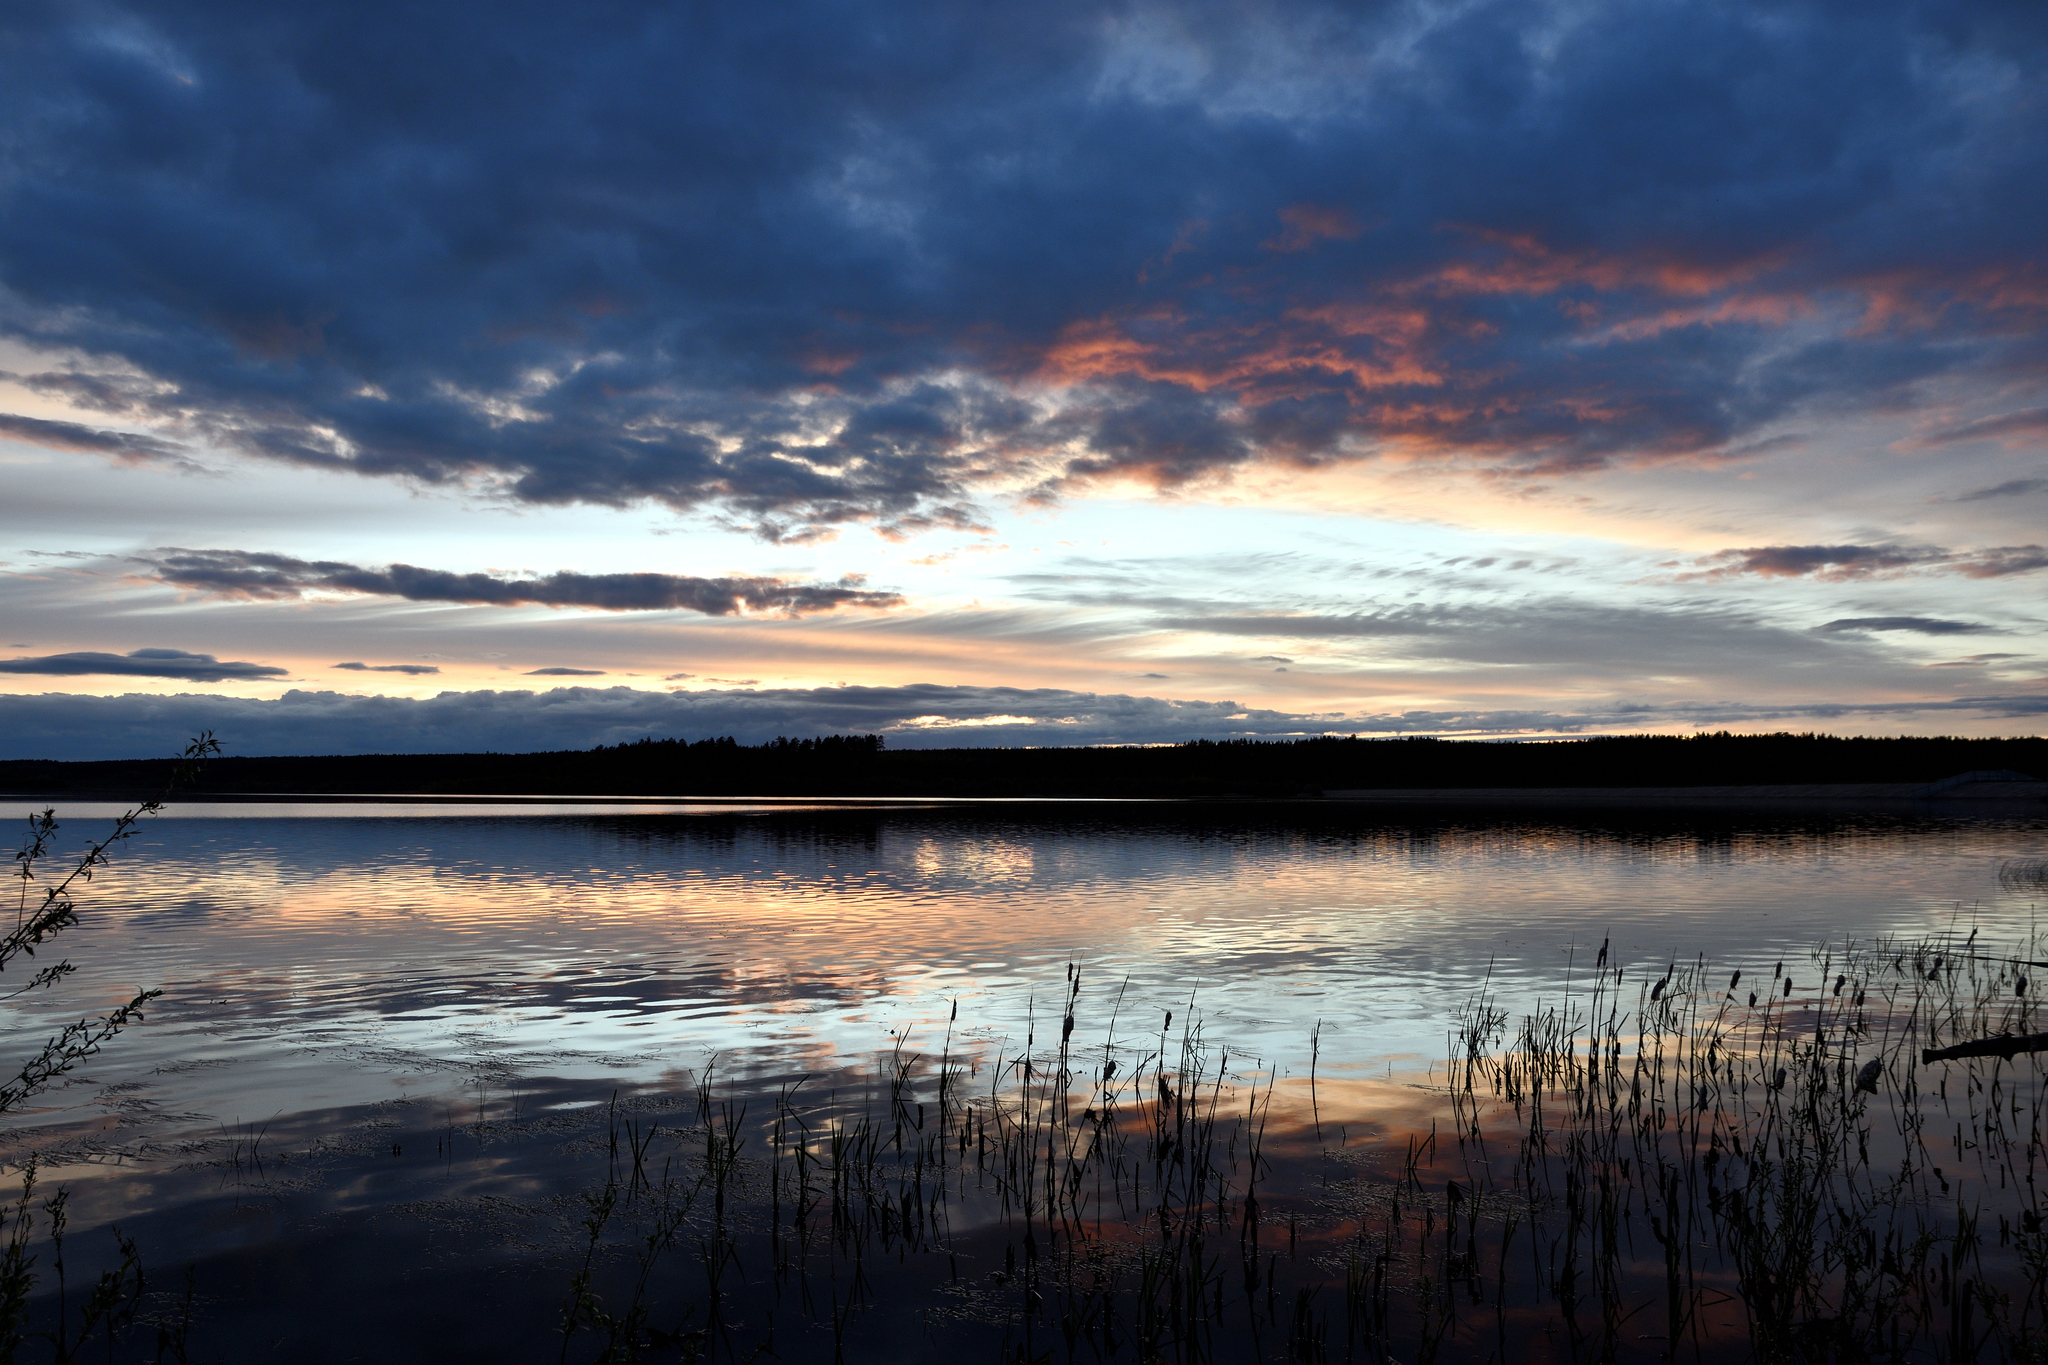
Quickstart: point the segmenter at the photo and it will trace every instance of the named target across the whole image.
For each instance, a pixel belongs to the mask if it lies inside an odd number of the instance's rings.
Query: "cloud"
[[[1186,611],[1153,619],[1161,628],[1217,637],[1209,647],[1219,662],[1236,656],[1235,645],[1249,637],[1281,646],[1313,642],[1318,656],[1303,667],[1375,679],[1382,686],[1442,688],[1451,678],[1460,693],[1527,698],[1532,703],[1578,695],[1589,685],[1611,691],[1781,697],[1807,693],[1816,677],[1853,677],[1862,689],[1910,688],[1917,666],[1878,647],[1874,634],[1855,630],[1826,631],[1781,623],[1773,615],[1719,603],[1652,599],[1623,604],[1527,593],[1496,601],[1391,604],[1353,611]],[[1190,638],[1175,643],[1178,650],[1201,650],[1204,642]],[[1251,660],[1270,667],[1287,657],[1274,655]]]
[[[746,610],[797,616],[849,607],[880,609],[901,605],[900,595],[863,588],[860,576],[849,576],[831,584],[797,582],[773,577],[698,577],[652,573],[586,574],[565,571],[527,580],[484,573],[453,573],[400,564],[374,569],[336,561],[309,561],[263,552],[172,549],[141,559],[167,584],[222,597],[248,599],[288,599],[319,591],[400,597],[409,600],[509,606],[530,604],[614,611],[686,610],[717,616]]]
[[[2048,567],[2048,548],[2040,545],[2026,545],[2011,547],[2000,547],[1979,552],[1956,563],[1956,571],[1973,578],[1993,578],[2034,571]]]
[[[1287,206],[1279,211],[1278,217],[1286,230],[1261,244],[1266,250],[1288,252],[1308,250],[1325,241],[1344,241],[1357,238],[1364,230],[1349,209],[1343,206],[1327,207],[1304,203]]]
[[[1962,659],[1937,662],[1925,665],[1930,668],[1981,668],[1998,661],[2026,657],[2019,654],[2008,652],[1994,652],[1967,656]]]
[[[188,463],[186,453],[179,445],[149,435],[94,428],[71,422],[36,418],[0,412],[0,438],[8,438],[54,450],[106,455],[130,462],[146,461]]]
[[[1078,557],[1004,579],[1011,598],[1034,604],[1011,612],[927,613],[903,627],[966,638],[1030,639],[1042,650],[1092,650],[1108,639],[1155,660],[1202,661],[1202,672],[1244,665],[1300,665],[1318,678],[1313,690],[1378,686],[1400,694],[1479,696],[1555,705],[1586,690],[1757,697],[1803,695],[1821,678],[1845,678],[1876,694],[1920,686],[1919,663],[1869,632],[1815,630],[1829,616],[1814,616],[1782,593],[1740,594],[1670,582],[1642,583],[1639,561],[1576,562],[1573,573],[1523,579],[1472,573],[1470,556],[1453,566],[1433,555],[1418,563],[1302,548],[1114,560]],[[1988,600],[1968,618],[2027,633],[2025,603],[2000,611]],[[1885,610],[1932,620],[1948,614],[1902,598]]]
[[[1843,618],[1830,621],[1818,628],[1823,632],[1887,632],[1900,631],[1935,635],[1960,634],[2001,633],[1989,626],[1977,623],[1911,616],[1892,616],[1888,617]]]
[[[1980,579],[2002,577],[2048,567],[2048,547],[2036,545],[1994,547],[1961,553],[1934,546],[1844,545],[1783,545],[1724,550],[1696,561],[1697,569],[1681,578],[1724,578],[1745,575],[1768,577],[1810,577],[1830,582],[1885,576],[1917,569],[1949,572]]]
[[[1954,502],[1971,502],[2003,497],[2021,496],[2048,491],[2048,478],[2027,478],[2013,480],[1958,496]]]
[[[1214,634],[1285,638],[1362,638],[1446,633],[1451,627],[1446,615],[1437,608],[1399,610],[1382,613],[1314,613],[1310,612],[1182,615],[1161,617],[1157,623],[1164,628]],[[1281,655],[1256,656],[1252,662],[1293,662]]]
[[[1767,577],[1814,576],[1831,579],[1863,577],[1885,571],[1945,561],[1945,552],[1928,548],[1851,545],[1783,545],[1724,550],[1701,561],[1710,577],[1749,574]]]
[[[1417,6],[1055,3],[1026,12],[908,0],[725,8],[685,25],[654,11],[580,24],[565,9],[452,0],[428,18],[389,6],[279,9],[254,30],[235,7],[175,0],[124,16],[148,41],[111,46],[96,8],[35,6],[9,28],[7,171],[0,184],[0,332],[71,360],[15,381],[152,434],[36,430],[119,458],[199,447],[374,476],[478,487],[531,503],[666,503],[797,539],[858,521],[898,532],[981,523],[980,502],[1024,492],[1051,499],[1110,481],[1193,487],[1257,461],[1304,467],[1390,457],[1485,473],[1732,459],[1794,417],[1899,404],[1931,380],[1963,394],[2034,391],[2043,377],[2046,34],[2012,7],[1876,2],[1856,14],[1798,0],[1774,8],[1491,0],[1445,9]]]
[[[526,671],[522,676],[551,677],[579,677],[602,676],[605,670],[594,670],[555,666]]]
[[[1919,439],[1915,444],[1927,446],[1943,445],[1982,439],[1996,439],[2011,444],[2025,444],[2048,436],[2048,407],[2038,407],[1978,419],[1939,431]]]
[[[335,663],[333,667],[342,670],[404,674],[409,675],[427,675],[440,673],[439,667],[431,665],[409,664],[369,665],[359,661]]]
[[[2026,693],[1849,703],[1819,701],[1771,706],[1730,702],[1610,703],[1573,711],[1537,709],[1419,709],[1399,712],[1293,713],[1212,702],[1027,688],[912,686],[650,693],[624,687],[458,692],[420,699],[292,690],[274,701],[191,694],[159,696],[0,695],[0,758],[96,758],[160,756],[200,729],[214,730],[235,754],[534,751],[619,743],[647,736],[696,738],[731,735],[749,744],[776,737],[881,732],[898,748],[1178,742],[1194,738],[1283,738],[1319,734],[1570,734],[1873,717],[1987,718],[2035,723],[2048,713],[2048,694]]]
[[[58,676],[116,675],[158,677],[210,683],[233,680],[249,680],[288,676],[288,669],[242,661],[223,662],[211,655],[166,648],[144,648],[125,655],[91,651],[0,660],[0,673]]]

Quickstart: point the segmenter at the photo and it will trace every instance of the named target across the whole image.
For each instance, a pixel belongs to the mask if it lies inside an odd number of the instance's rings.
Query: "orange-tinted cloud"
[[[1132,313],[1095,316],[1070,322],[1042,352],[1032,378],[1059,389],[1137,380],[1228,403],[1254,428],[1267,410],[1336,405],[1335,427],[1377,451],[1414,457],[1512,454],[1524,469],[1563,470],[1616,458],[1665,458],[1713,451],[1726,442],[1727,429],[1664,394],[1569,361],[1562,348],[1585,343],[1626,348],[1686,327],[1781,328],[1813,311],[1803,294],[1765,281],[1783,262],[1761,258],[1730,264],[1700,263],[1669,252],[1611,253],[1555,250],[1533,235],[1459,229],[1442,234],[1463,252],[1454,260],[1344,280],[1249,269],[1239,276],[1225,308],[1200,288]],[[1516,299],[1556,298],[1563,304],[1549,339],[1533,350],[1508,330],[1496,311]],[[1302,441],[1276,432],[1259,432],[1259,450],[1278,459],[1299,458]],[[1111,461],[1120,472],[1178,467],[1173,455],[1159,460]],[[1294,215],[1300,230],[1333,221],[1304,212]],[[1072,473],[1093,477],[1097,466],[1081,465]]]
[[[1975,327],[1996,332],[2037,332],[2048,313],[2048,270],[2033,262],[2000,264],[1957,270],[1931,264],[1863,275],[1846,282],[1846,288],[1860,300],[1863,315],[1853,334],[1864,338],[1888,332],[1922,332],[1944,327],[1957,313],[1969,314]]]

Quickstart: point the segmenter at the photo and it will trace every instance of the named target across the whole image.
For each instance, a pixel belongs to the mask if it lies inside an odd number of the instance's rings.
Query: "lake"
[[[1161,1039],[1195,1019],[1233,1085],[1279,1084],[1287,1102],[1314,1065],[1330,1093],[1328,1118],[1366,1128],[1388,1085],[1428,1083],[1441,1068],[1458,1011],[1484,985],[1510,1015],[1533,1011],[1599,970],[1649,979],[1704,956],[1717,971],[1808,973],[1814,945],[1892,936],[2010,944],[2032,930],[2043,896],[1999,877],[2010,861],[2048,856],[2048,814],[1986,817],[1472,812],[1109,803],[907,808],[436,807],[430,805],[175,806],[122,848],[81,897],[82,922],[60,945],[80,969],[55,998],[18,998],[5,1016],[6,1045],[25,1057],[59,1020],[161,988],[147,1019],[9,1120],[9,1160],[39,1153],[41,1191],[70,1190],[73,1312],[83,1267],[112,1263],[112,1223],[134,1238],[150,1280],[140,1318],[173,1316],[191,1266],[193,1356],[309,1360],[558,1358],[561,1301],[585,1249],[583,1197],[619,1170],[621,1132],[639,1165],[705,1163],[719,1105],[752,1107],[729,1124],[761,1161],[788,1086],[834,1113],[885,1102],[886,1053],[914,1056],[925,1103],[939,1054],[966,1059],[984,1091],[1005,1058],[1056,1042],[1066,1011],[1097,1042],[1108,1023]],[[708,1347],[743,1359],[767,1321],[783,1359],[938,1359],[980,1333],[1020,1334],[1018,1314],[851,1311],[852,1280],[797,1312],[742,1238],[725,1297],[716,1335],[651,1358]],[[607,1231],[594,1262],[617,1298],[632,1257]],[[100,829],[111,808],[60,807],[66,838]],[[755,1172],[748,1237],[772,1233]],[[589,1328],[568,1358],[600,1349]],[[46,1273],[37,1311],[54,1312]]]

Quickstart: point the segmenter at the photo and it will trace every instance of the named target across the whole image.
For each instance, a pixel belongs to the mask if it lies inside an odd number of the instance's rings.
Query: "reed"
[[[163,793],[120,814],[107,834],[61,861],[55,847],[60,825],[52,808],[28,816],[26,836],[13,855],[18,904],[12,929],[0,934],[0,974],[11,965],[29,965],[79,922],[78,898],[147,817],[158,814],[174,789],[191,782],[205,762],[221,753],[221,744],[206,730],[186,745]],[[42,1203],[44,1232],[56,1281],[54,1324],[41,1333],[59,1365],[68,1365],[96,1334],[104,1338],[110,1359],[119,1341],[133,1329],[146,1287],[137,1243],[113,1229],[119,1264],[100,1272],[79,1311],[74,1333],[64,1256],[70,1194],[61,1187]],[[163,994],[149,988],[104,1015],[65,1023],[0,1086],[0,1116],[18,1109],[94,1055],[125,1029],[144,1020],[144,1008]],[[32,1196],[38,1177],[33,1156],[22,1166],[20,1198],[11,1210],[0,1209],[0,1224],[9,1239],[0,1253],[0,1365],[12,1365],[24,1343],[32,1296],[38,1284],[37,1257],[30,1249],[37,1235]],[[54,989],[73,974],[76,965],[61,957],[37,967],[10,990],[0,991],[0,1003]],[[261,1131],[230,1139],[230,1161],[237,1176],[260,1161]],[[159,1360],[168,1349],[183,1357],[184,1331],[159,1324]]]
[[[2044,1167],[2039,1067],[1996,1056],[1928,1065],[1924,1055],[1953,1041],[2032,1034],[2035,1008],[2026,980],[2038,944],[2001,955],[1980,950],[1974,934],[1959,944],[1878,941],[1823,950],[1744,993],[1739,970],[1721,988],[1703,961],[1631,983],[1600,961],[1590,987],[1525,1019],[1511,1045],[1460,1071],[1450,1099],[1464,1117],[1459,1139],[1487,1191],[1517,1199],[1548,1258],[1536,1262],[1574,1347],[1611,1359],[1630,1308],[1619,1286],[1636,1235],[1646,1231],[1662,1262],[1661,1318],[1667,1348],[1781,1359],[2022,1359],[2040,1322],[2045,1266],[2036,1172]],[[1506,1166],[1485,1160],[1507,1133],[1517,1140]],[[1498,1027],[1490,1017],[1465,1025],[1469,1037]],[[1589,1298],[1597,1299],[1598,1323],[1580,1319]],[[1520,1123],[1494,1123],[1503,1104]]]
[[[1365,1141],[1323,1073],[1299,1087],[1214,1043],[1192,1000],[1162,1014],[1150,1034],[1118,1036],[1124,990],[1104,995],[1101,1043],[1082,1047],[1083,971],[1070,966],[1055,1016],[1032,1005],[1022,1044],[961,1051],[950,1025],[932,1056],[898,1033],[856,1094],[785,1081],[762,1120],[701,1082],[696,1126],[675,1139],[689,1197],[635,1213],[639,1254],[614,1315],[596,1298],[594,1265],[646,1164],[654,1130],[625,1129],[630,1154],[591,1207],[590,1249],[564,1315],[564,1341],[617,1361],[668,1348],[739,1360],[779,1339],[794,1359],[815,1332],[817,1358],[853,1359],[915,1320],[995,1359],[1141,1362],[1518,1360],[1539,1352],[1580,1361],[2037,1361],[2048,1287],[2040,1053],[1922,1058],[1967,1041],[2035,1034],[2034,942],[1995,951],[1971,937],[1836,944],[1764,974],[1681,961],[1628,969],[1601,952],[1571,987],[1513,1019],[1486,979],[1451,1020],[1446,1063]],[[687,1233],[698,1240],[698,1287],[652,1270],[658,1248]],[[652,1321],[703,1322],[690,1347]],[[1307,1040],[1318,1065],[1331,1054],[1321,1022]]]

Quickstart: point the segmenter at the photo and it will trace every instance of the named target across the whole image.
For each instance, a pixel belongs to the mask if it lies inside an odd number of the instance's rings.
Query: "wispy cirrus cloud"
[[[376,569],[337,561],[310,561],[267,552],[170,549],[139,559],[165,584],[222,597],[248,599],[288,599],[325,592],[480,605],[574,607],[614,612],[686,610],[716,617],[744,611],[796,616],[848,608],[887,609],[904,603],[899,594],[868,589],[854,576],[832,583],[806,583],[771,577],[704,577],[650,573],[586,574],[566,571],[530,578],[433,570],[398,563]]]
[[[1715,688],[1741,684],[1778,690],[1852,653],[1865,672],[1879,665],[1863,635],[1848,632],[1814,634],[1748,611],[1688,602],[1622,605],[1531,595],[1504,602],[1406,604],[1351,611],[1182,612],[1155,618],[1161,628],[1200,635],[1317,645],[1323,658],[1266,654],[1249,661],[1313,668],[1319,664],[1344,668],[1369,659],[1382,668],[1396,659],[1433,668],[1455,666],[1462,687],[1487,679],[1492,685],[1523,691],[1543,681],[1566,686],[1599,677],[1608,686],[1640,685],[1652,678],[1685,678],[1694,686]]]
[[[0,660],[0,673],[59,677],[100,676],[157,677],[204,683],[259,680],[289,676],[285,668],[244,661],[221,661],[212,655],[170,648],[144,648],[126,654],[86,651]]]

